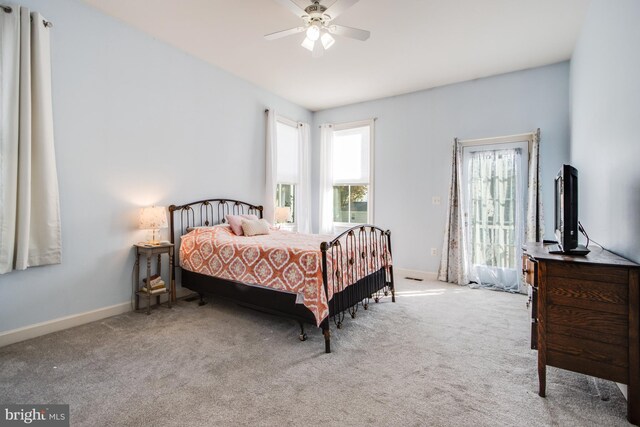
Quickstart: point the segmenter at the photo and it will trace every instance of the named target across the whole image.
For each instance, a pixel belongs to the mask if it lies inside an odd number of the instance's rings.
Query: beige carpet
[[[296,323],[216,301],[203,307],[182,300],[175,308],[154,310],[151,316],[129,313],[0,349],[0,403],[70,403],[72,425],[111,426],[196,426],[279,425],[327,426],[520,425],[603,426],[626,425],[626,402],[615,384],[548,367],[548,398],[537,397],[536,352],[529,349],[529,322],[525,296],[464,288],[436,282],[414,282],[400,279],[398,302],[394,305],[387,298],[367,311],[359,310],[356,320],[346,319],[344,329],[333,332],[332,354],[324,354],[323,337],[317,329],[308,329],[309,341],[299,343]]]

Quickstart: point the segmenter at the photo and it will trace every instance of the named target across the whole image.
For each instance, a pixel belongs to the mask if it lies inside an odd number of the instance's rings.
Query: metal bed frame
[[[380,264],[380,259],[376,254],[391,256],[390,231],[371,225],[359,225],[348,229],[330,241],[321,243],[323,285],[329,307],[329,314],[322,322],[320,326],[325,339],[325,352],[330,354],[330,318],[339,330],[347,313],[354,319],[360,305],[366,311],[372,298],[377,304],[381,297],[391,293],[392,302],[396,302],[392,266],[386,267]],[[242,306],[293,319],[299,322],[301,331],[299,337],[302,342],[307,338],[304,328],[305,323],[316,325],[316,320],[311,311],[301,304],[296,304],[296,293],[272,289],[253,284],[223,279],[181,269],[181,280],[182,286],[200,294],[200,305],[205,304],[204,296],[213,296],[228,299]],[[229,214],[253,214],[263,218],[263,207],[235,200],[225,199],[206,199],[177,206],[173,205],[169,206],[170,218],[170,240],[175,244],[189,227],[210,226],[227,222],[224,217]],[[352,285],[345,284],[343,277],[356,278],[356,272],[365,270],[365,276]],[[331,267],[332,271],[327,271],[327,253],[337,262]],[[176,279],[177,260],[174,264],[173,278]],[[332,286],[333,296],[329,301],[329,286]],[[353,255],[345,261],[344,253]],[[329,275],[333,276],[329,285]],[[360,252],[355,254],[356,248]]]

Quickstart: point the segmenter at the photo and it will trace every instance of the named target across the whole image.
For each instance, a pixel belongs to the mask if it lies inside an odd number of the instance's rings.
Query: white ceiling
[[[300,46],[304,33],[273,41],[263,40],[264,34],[299,26],[300,19],[273,0],[83,0],[99,9],[155,37],[313,111],[539,66],[570,59],[590,0],[361,0],[336,19],[334,23],[369,30],[372,38],[365,42],[337,37],[335,45],[320,58],[312,58],[310,52]],[[295,0],[300,6],[310,4],[310,0]],[[329,5],[335,0],[322,0],[322,4]]]

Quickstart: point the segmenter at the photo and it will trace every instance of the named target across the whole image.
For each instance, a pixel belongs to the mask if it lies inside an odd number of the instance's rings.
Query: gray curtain
[[[464,219],[463,199],[461,194],[462,182],[462,148],[457,139],[454,139],[451,172],[451,181],[447,214],[447,218],[443,242],[441,262],[438,273],[438,280],[448,282],[464,285],[469,284],[468,274],[467,249],[465,227],[463,223]]]
[[[544,235],[544,213],[541,189],[539,184],[540,168],[540,158],[539,154],[540,142],[540,129],[537,129],[533,139],[532,145],[530,149],[529,163],[528,192],[528,197],[526,219],[525,238],[525,242],[542,242]]]

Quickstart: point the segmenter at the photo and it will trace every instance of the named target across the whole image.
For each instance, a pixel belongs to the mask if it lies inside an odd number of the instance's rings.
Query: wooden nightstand
[[[171,308],[172,301],[175,302],[175,282],[173,276],[174,245],[170,243],[153,246],[140,243],[134,244],[135,252],[134,290],[135,296],[135,310],[139,311],[139,304],[140,296],[147,298],[147,314],[150,314],[151,304],[151,298],[156,296],[156,304],[160,306],[160,296],[168,294],[168,308]],[[161,275],[161,259],[163,254],[167,254],[169,258],[169,279],[166,283],[166,290],[157,293],[153,293],[142,291],[144,283],[140,278],[140,255],[146,256],[146,284],[150,283],[152,258],[157,255],[156,274]]]

